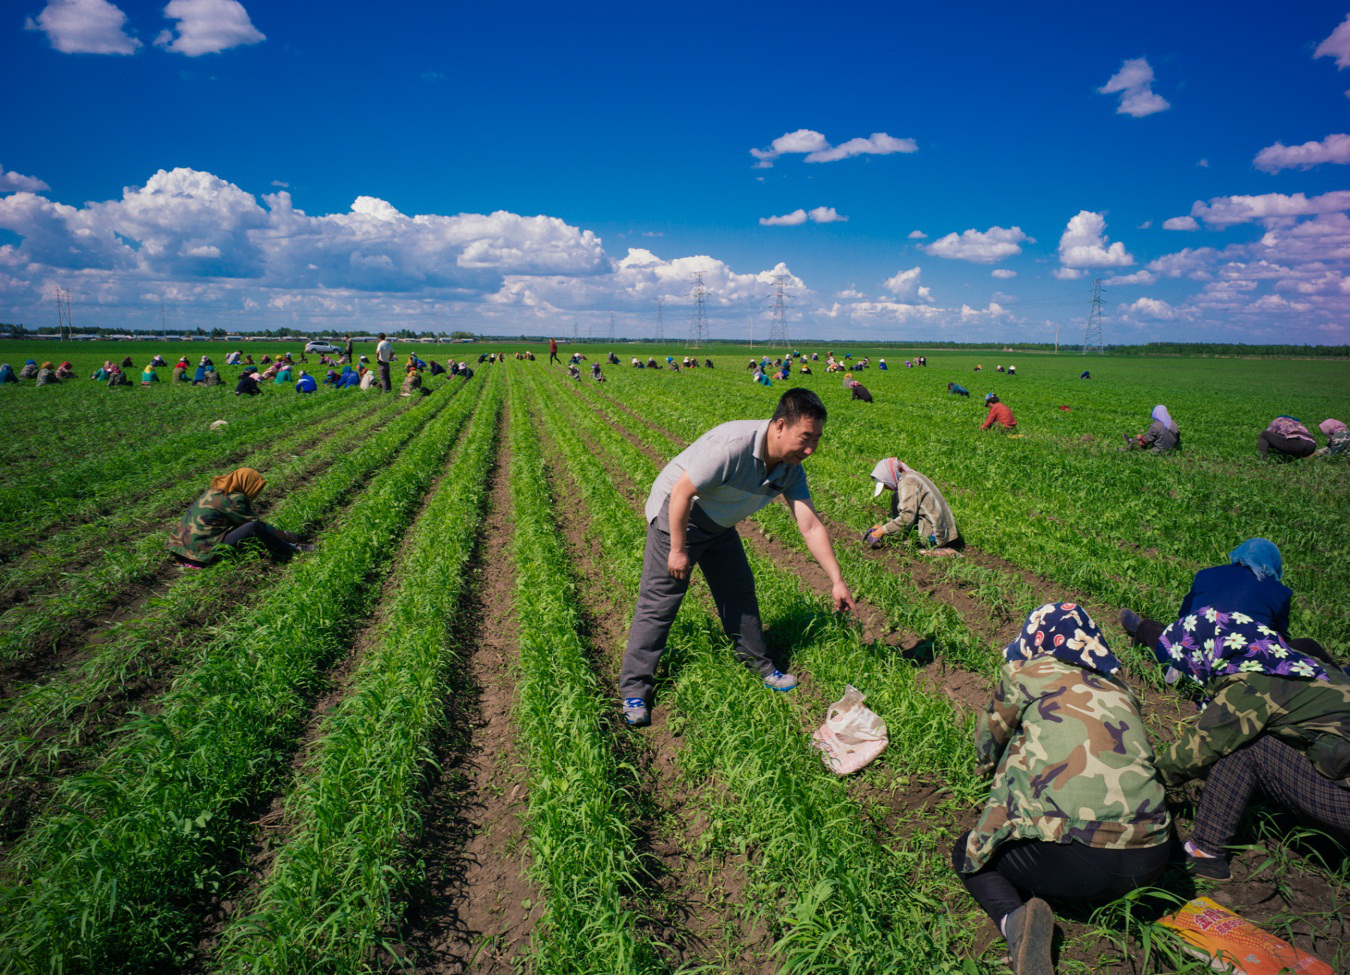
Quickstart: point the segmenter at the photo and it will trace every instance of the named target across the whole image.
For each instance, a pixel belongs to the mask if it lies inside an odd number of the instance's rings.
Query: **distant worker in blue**
[[[300,377],[295,384],[296,393],[313,393],[318,389],[317,384],[313,377],[309,376],[307,372],[300,370]]]
[[[947,385],[949,393],[953,395],[963,396],[968,398],[970,395],[969,391],[964,387],[954,383],[950,382]]]
[[[878,363],[878,367],[880,371],[888,371],[888,367],[885,358],[880,358]]]

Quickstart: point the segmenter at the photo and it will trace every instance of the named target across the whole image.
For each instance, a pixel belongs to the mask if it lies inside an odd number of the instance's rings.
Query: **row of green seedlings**
[[[886,646],[871,645],[854,652],[814,659],[808,666],[815,683],[822,684],[823,668],[835,667],[835,684],[852,683],[868,691],[870,705],[887,720],[894,745],[877,768],[863,777],[904,789],[912,776],[948,783],[950,804],[931,814],[945,824],[952,809],[969,805],[981,796],[983,785],[972,778],[974,755],[969,743],[970,724],[930,719],[933,697],[913,685],[913,667]],[[923,593],[888,584],[897,574],[878,569],[878,562],[862,558],[860,565],[841,557],[847,577],[858,595],[865,593],[894,621],[910,627],[912,632],[929,634],[939,653],[988,672],[997,668],[997,659],[979,645],[954,609],[936,612],[912,602]],[[1134,895],[1099,910],[1097,936],[1111,940],[1122,955],[1129,954],[1134,943],[1155,948],[1163,965],[1186,964],[1174,940],[1143,921],[1133,915],[1138,895]],[[946,866],[952,831],[924,829],[908,838],[917,881],[926,884],[927,896],[940,898],[946,904],[942,913],[967,902]],[[657,472],[656,465],[619,435],[576,414],[571,417],[573,429],[585,430],[588,441],[614,451],[617,462],[638,481]],[[767,606],[763,580],[775,574],[771,561],[750,552],[761,592],[761,606]],[[787,532],[788,515],[774,506],[761,513],[765,521],[781,520],[778,530]],[[867,573],[866,580],[879,583],[875,591],[858,583],[859,569]],[[877,664],[900,667],[899,675],[874,671]],[[921,629],[926,619],[939,625]],[[929,745],[933,754],[923,755],[923,745]],[[897,760],[896,743],[905,751]],[[947,734],[934,736],[938,728]]]
[[[239,450],[238,444],[254,442],[277,429],[304,423],[334,407],[331,398],[294,396],[257,403],[254,411],[232,420],[225,436],[208,428],[215,415],[203,401],[195,418],[185,417],[172,433],[152,437],[141,434],[112,449],[95,452],[85,460],[49,468],[29,478],[19,478],[0,489],[0,552],[8,554],[33,544],[35,534],[71,518],[97,517],[114,501],[121,504],[148,495],[187,476],[220,466],[220,458]]]
[[[205,489],[207,478],[176,483],[150,502],[154,513],[140,511],[114,514],[78,533],[86,548],[64,565],[44,558],[24,561],[14,567],[13,578],[30,587],[31,597],[0,614],[0,661],[15,661],[43,651],[64,639],[74,626],[116,603],[124,594],[159,576],[172,562],[164,543],[182,511]],[[393,410],[382,410],[346,426],[339,420],[321,432],[328,438],[316,448],[295,454],[314,435],[287,436],[239,459],[239,464],[266,472],[270,497],[286,491],[289,486],[309,476],[336,454],[328,448],[330,440],[346,439],[336,431],[361,430],[367,433],[393,415]],[[88,560],[77,568],[71,565],[82,557]],[[145,530],[149,524],[160,530]]]
[[[107,506],[89,520],[74,519],[60,523],[42,534],[42,544],[12,560],[0,593],[35,592],[58,576],[69,573],[72,563],[82,565],[104,548],[148,525],[163,520],[192,500],[198,480],[187,475],[136,501]],[[353,400],[311,422],[279,425],[255,440],[240,440],[227,432],[216,436],[228,450],[200,479],[233,466],[274,467],[278,460],[303,450],[307,445],[325,438],[349,423],[367,420],[373,415],[390,415],[393,405],[388,401]]]
[[[470,562],[479,533],[465,527],[481,524],[504,387],[494,375],[459,450],[417,523],[393,599],[338,708],[320,722],[316,744],[292,784],[284,803],[289,830],[251,906],[236,913],[220,938],[216,954],[219,970],[251,973],[368,972],[384,948],[387,962],[398,957],[385,945],[386,934],[402,915],[407,891],[418,881],[418,869],[406,845],[420,830],[420,808],[433,742],[446,723],[445,703],[464,650],[451,640],[451,622],[467,591]]]
[[[252,602],[272,599],[264,580],[279,581],[281,573],[270,573],[271,561],[245,551],[198,572],[183,574],[134,618],[119,623],[75,665],[44,681],[19,689],[0,706],[0,779],[7,790],[31,780],[39,780],[83,759],[102,742],[97,732],[107,723],[102,703],[116,697],[120,689],[191,662],[213,625],[229,622],[231,614],[249,615]],[[434,410],[413,409],[373,435],[367,423],[358,424],[328,438],[314,452],[315,462],[331,462],[324,473],[299,490],[282,498],[267,516],[272,525],[302,534],[326,522],[377,471],[384,467],[431,419]],[[173,637],[178,620],[201,620],[189,632]],[[239,603],[239,591],[249,591],[248,601]],[[284,491],[285,477],[278,484]]]
[[[342,657],[373,603],[398,541],[477,403],[481,383],[462,396],[439,390],[418,408],[439,412],[387,469],[378,474],[313,556],[306,557],[253,613],[220,628],[196,666],[182,675],[151,711],[125,725],[115,746],[93,772],[62,780],[51,812],[33,824],[5,865],[7,886],[0,894],[0,970],[50,973],[139,971],[182,964],[191,956],[206,904],[229,886],[253,835],[256,812],[284,783],[289,759],[331,666]]]
[[[888,565],[858,550],[850,541],[836,547],[836,555],[855,595],[882,609],[890,626],[941,647],[942,657],[963,668],[988,674],[997,668],[989,648],[972,633],[958,610],[921,589],[906,575],[893,572]],[[782,507],[775,504],[755,517],[765,536],[802,552],[807,550],[792,520]],[[691,432],[702,424],[710,427],[714,423],[707,417],[690,417],[667,409],[668,403],[652,399],[639,403],[640,412],[695,440],[703,431]],[[673,440],[648,423],[631,422],[626,428],[658,456],[673,457],[687,444]],[[834,501],[822,503],[822,517],[838,520]],[[815,469],[819,455],[810,461],[812,493],[820,498]],[[615,408],[601,397],[591,399],[598,408],[613,415]]]
[[[133,445],[148,434],[171,434],[204,417],[207,400],[195,395],[148,399],[136,397],[109,396],[105,386],[91,382],[75,393],[54,398],[41,393],[34,397],[0,397],[0,422],[5,430],[30,430],[35,409],[40,410],[48,435],[9,438],[0,443],[0,462],[17,465],[16,479],[41,477],[46,468],[69,465],[76,450],[72,445],[73,438],[78,436],[79,454],[83,454],[89,444],[123,446]],[[216,404],[219,417],[230,419],[234,411]]]
[[[929,831],[907,846],[876,832],[846,784],[826,770],[809,743],[809,731],[848,682],[863,689],[889,724],[894,745],[883,761],[912,774],[945,773],[953,782],[970,781],[974,755],[963,743],[968,730],[946,703],[932,700],[919,689],[913,665],[874,645],[863,645],[854,627],[833,615],[824,599],[804,592],[795,578],[765,560],[753,559],[760,605],[776,642],[784,639],[792,648],[791,667],[805,679],[799,694],[773,695],[735,660],[713,615],[687,603],[667,640],[668,685],[658,687],[657,707],[670,707],[671,726],[685,741],[677,759],[689,781],[703,784],[696,798],[708,817],[703,840],[707,853],[735,850],[746,857],[751,912],[760,914],[779,938],[775,950],[785,972],[856,972],[890,970],[977,971],[958,955],[969,939],[964,919],[949,916],[932,894],[934,878],[923,870],[939,832]],[[550,399],[548,416],[561,409],[569,422],[550,426],[563,459],[584,498],[605,555],[607,574],[623,581],[629,597],[635,599],[646,531],[641,514],[614,489],[595,458],[611,444],[599,419],[568,411],[562,396]],[[633,456],[622,458],[636,482],[655,476],[655,464]]]
[[[856,594],[884,610],[891,625],[936,643],[947,660],[968,670],[991,676],[999,666],[997,651],[1005,640],[976,637],[957,608],[925,591],[906,572],[898,571],[886,560],[869,556],[854,543],[864,530],[885,519],[885,512],[873,502],[859,473],[859,461],[831,445],[855,442],[850,435],[831,428],[825,448],[809,461],[809,479],[827,520],[845,527],[844,542],[835,551]],[[709,416],[691,411],[685,402],[664,396],[649,396],[639,404],[640,412],[692,441],[714,422]],[[1130,646],[1111,614],[1098,613],[1099,623],[1113,638],[1113,645],[1139,679],[1154,689],[1164,686],[1150,655]],[[804,553],[805,545],[783,511],[770,508],[757,519],[768,536]],[[660,451],[678,452],[683,446],[645,424],[634,424],[634,432]],[[1024,613],[1062,594],[1055,591],[1033,596]],[[729,415],[735,404],[720,404],[716,395],[704,399],[712,404],[716,415]],[[1022,617],[1017,617],[1008,624],[1008,637]],[[990,595],[987,584],[976,598]],[[1019,590],[1024,600],[1030,587]],[[995,616],[1002,606],[991,606]]]
[[[530,876],[544,895],[544,909],[537,922],[533,940],[534,968],[540,972],[609,972],[630,975],[662,971],[658,948],[645,933],[650,928],[643,904],[631,905],[628,894],[638,888],[639,853],[632,829],[635,771],[620,760],[612,747],[613,704],[604,696],[582,640],[578,590],[546,475],[545,460],[517,372],[511,372],[511,491],[515,519],[512,553],[517,575],[514,604],[517,621],[520,671],[515,719],[527,776]]]
[[[997,436],[980,438],[972,451],[960,432],[907,411],[876,413],[842,402],[836,411],[841,439],[861,467],[902,448],[912,462],[939,478],[963,503],[963,522],[988,550],[1014,562],[1042,570],[1051,565],[1059,582],[1090,593],[1109,605],[1131,604],[1152,616],[1171,613],[1195,570],[1225,558],[1224,553],[1249,533],[1276,538],[1284,548],[1289,576],[1304,608],[1300,628],[1331,646],[1344,649],[1350,639],[1350,621],[1342,610],[1344,582],[1350,570],[1350,555],[1325,542],[1338,534],[1345,487],[1333,468],[1304,465],[1294,473],[1280,465],[1255,465],[1254,457],[1241,467],[1192,457],[1121,456],[1115,447],[1086,449],[1054,437],[1028,436],[1012,441]],[[729,387],[737,400],[744,401],[746,391]],[[844,395],[829,386],[826,396]]]

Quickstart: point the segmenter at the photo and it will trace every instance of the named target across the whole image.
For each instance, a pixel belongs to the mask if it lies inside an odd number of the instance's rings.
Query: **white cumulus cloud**
[[[1117,275],[1106,278],[1103,282],[1106,286],[1129,285],[1145,285],[1155,283],[1157,279],[1157,274],[1145,268],[1127,275]]]
[[[236,0],[171,0],[164,9],[165,16],[178,22],[174,30],[165,29],[156,39],[155,44],[170,51],[192,57],[219,52],[238,46],[255,44],[265,40],[265,35],[256,29],[243,5]]]
[[[1178,316],[1176,311],[1167,301],[1146,297],[1141,297],[1134,302],[1121,306],[1121,311],[1128,316],[1135,318],[1170,320]]]
[[[807,221],[807,213],[803,208],[799,208],[786,214],[759,218],[759,225],[764,226],[795,226],[803,224]]]
[[[1350,210],[1350,191],[1333,191],[1319,196],[1309,197],[1302,193],[1289,195],[1276,193],[1213,198],[1207,204],[1197,201],[1192,206],[1191,215],[1212,226],[1225,227],[1240,223],[1281,221],[1290,218]]]
[[[809,219],[814,222],[819,223],[847,222],[848,217],[839,214],[834,207],[817,206],[808,212]]]
[[[759,218],[759,224],[763,226],[797,226],[807,222],[824,223],[847,222],[848,217],[840,214],[832,207],[817,206],[809,211],[800,208],[784,215]]]
[[[991,276],[997,279],[1002,279],[1004,280],[1016,277],[1017,272],[1013,270],[1004,268],[1000,268],[992,271]]]
[[[928,235],[922,231],[917,229],[912,231],[907,235],[909,239],[913,239],[918,240],[927,239]]]
[[[1121,98],[1116,114],[1126,114],[1135,117],[1142,117],[1168,109],[1171,104],[1151,90],[1155,74],[1145,58],[1125,60],[1118,72],[1098,91],[1103,94],[1120,94]]]
[[[1254,159],[1255,167],[1270,173],[1276,173],[1286,169],[1306,169],[1326,163],[1350,164],[1350,134],[1333,134],[1320,141],[1310,141],[1300,145],[1288,146],[1278,142],[1261,150]]]
[[[1133,265],[1135,259],[1127,252],[1122,242],[1107,243],[1105,232],[1106,222],[1103,214],[1083,210],[1069,220],[1059,244],[1059,255],[1061,263],[1065,268],[1123,267]]]
[[[832,146],[822,133],[809,129],[800,129],[785,134],[774,140],[767,149],[751,148],[750,153],[757,161],[754,168],[771,168],[774,160],[785,154],[804,155],[807,163],[832,162],[860,155],[887,155],[897,153],[912,153],[918,150],[915,140],[908,138],[895,138],[883,132],[851,139],[837,146]]]
[[[1199,225],[1194,217],[1188,215],[1178,217],[1170,218],[1164,221],[1162,229],[1176,231],[1194,231],[1199,229]]]
[[[1336,27],[1332,34],[1320,43],[1314,54],[1314,58],[1326,57],[1333,57],[1338,68],[1342,69],[1350,66],[1350,13],[1342,23]]]
[[[913,296],[918,288],[921,268],[917,266],[907,270],[901,270],[883,282],[883,286],[893,294],[902,297],[908,297]]]
[[[971,228],[959,234],[954,232],[921,247],[929,254],[943,258],[964,260],[976,263],[993,263],[1021,253],[1020,243],[1033,241],[1019,227],[1003,228],[994,226],[983,232]]]
[[[12,171],[7,171],[0,165],[0,192],[23,191],[34,193],[46,191],[51,188],[44,181]]]
[[[131,55],[142,46],[140,41],[125,32],[126,15],[121,9],[106,0],[51,0],[36,18],[26,18],[25,29],[44,31],[55,50],[65,53],[83,53]]]

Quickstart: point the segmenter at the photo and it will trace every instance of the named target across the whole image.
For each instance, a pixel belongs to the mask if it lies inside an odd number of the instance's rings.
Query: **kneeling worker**
[[[813,508],[802,463],[818,446],[827,413],[818,395],[799,387],[783,394],[770,421],[741,420],[723,423],[704,434],[669,463],[654,482],[645,509],[648,526],[641,586],[623,664],[620,687],[625,718],[631,726],[649,724],[649,703],[656,670],[695,565],[701,566],[727,635],[734,641],[738,658],[763,676],[765,687],[786,692],[797,686],[795,677],[777,670],[767,654],[752,573],[735,526],[782,494],[811,553],[832,580],[832,599],[836,610],[855,610],[853,598],[840,572],[827,530]]]
[[[958,541],[958,532],[952,512],[940,491],[928,478],[893,457],[878,462],[871,474],[876,484],[874,499],[885,490],[892,491],[890,521],[873,527],[865,533],[864,540],[873,548],[881,548],[885,536],[903,533],[912,528],[916,530],[923,554],[948,556],[956,554],[953,544]]]

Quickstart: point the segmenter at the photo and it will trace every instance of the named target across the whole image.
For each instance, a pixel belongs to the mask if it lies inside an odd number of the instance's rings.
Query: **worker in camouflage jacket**
[[[1109,901],[1156,880],[1167,865],[1173,826],[1136,699],[1116,676],[1121,666],[1085,609],[1073,603],[1046,604],[1029,615],[1017,638],[1005,648],[1005,664],[993,697],[976,724],[976,750],[982,774],[994,773],[990,797],[976,826],[957,841],[952,862],[965,886],[1007,938],[1017,975],[1050,974],[1050,947],[1055,921],[1043,897],[1087,903]],[[1021,890],[1035,895],[1025,902]]]
[[[300,543],[300,537],[257,520],[251,505],[265,486],[265,479],[253,468],[240,468],[232,472],[212,479],[207,490],[186,511],[166,548],[188,568],[201,568],[217,560],[223,547],[228,548],[254,541],[260,544],[276,559],[286,562],[297,552],[313,551],[316,546]]]
[[[1249,806],[1263,794],[1317,829],[1350,844],[1350,680],[1315,641],[1286,637],[1290,590],[1280,584],[1283,564],[1278,548],[1266,539],[1249,539],[1230,554],[1230,565],[1202,570],[1195,579],[1179,618],[1164,630],[1153,647],[1160,660],[1201,686],[1205,707],[1158,756],[1158,768],[1169,785],[1204,776],[1206,780],[1187,850],[1190,871],[1210,879],[1225,880],[1232,876],[1227,851]],[[1268,610],[1272,604],[1282,608],[1273,615]]]

